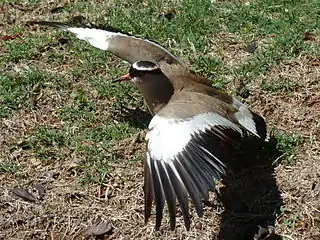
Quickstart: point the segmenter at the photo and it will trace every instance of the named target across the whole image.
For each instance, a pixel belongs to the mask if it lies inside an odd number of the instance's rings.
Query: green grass
[[[271,129],[271,134],[275,139],[277,143],[276,144],[276,148],[279,152],[281,156],[277,164],[281,163],[285,165],[292,165],[296,162],[297,148],[299,146],[304,142],[304,140],[300,133],[281,133],[274,130],[276,129]]]
[[[66,134],[59,130],[55,129],[51,129],[46,126],[40,126],[29,139],[28,144],[29,148],[34,152],[35,156],[43,160],[49,161],[50,160],[58,160],[63,158],[67,155],[64,153],[64,148],[69,146],[69,142],[70,140]]]
[[[23,110],[33,111],[37,107],[34,99],[42,92],[46,94],[54,92],[63,99],[63,104],[58,107],[58,118],[64,123],[57,129],[47,122],[32,130],[26,138],[32,154],[45,161],[69,161],[71,153],[82,158],[80,182],[85,183],[95,182],[102,183],[107,176],[107,163],[124,156],[113,155],[107,150],[113,140],[120,140],[131,136],[141,129],[122,120],[119,116],[124,107],[131,109],[142,107],[142,99],[131,85],[111,84],[110,80],[121,75],[128,70],[129,66],[110,54],[99,50],[65,32],[42,28],[30,33],[31,27],[19,24],[7,30],[7,34],[23,33],[23,37],[3,42],[2,47],[8,51],[0,56],[0,66],[3,72],[0,77],[0,118],[9,118]],[[271,68],[285,61],[306,55],[312,58],[319,56],[320,51],[312,41],[304,41],[303,36],[306,31],[319,36],[319,19],[320,7],[317,0],[306,1],[277,1],[273,0],[263,1],[250,1],[250,5],[231,1],[218,1],[200,0],[168,1],[152,0],[145,4],[136,1],[101,3],[93,4],[87,1],[78,1],[61,9],[61,13],[70,18],[85,12],[89,19],[97,24],[114,26],[128,32],[157,41],[170,49],[174,53],[191,64],[194,71],[210,78],[216,88],[225,89],[231,84],[229,76],[236,76],[247,84],[255,81],[258,77],[268,75]],[[228,54],[228,46],[236,45],[234,54],[243,53],[243,49],[249,42],[265,40],[262,46],[259,41],[258,49],[236,65],[232,65],[223,57],[224,53]],[[268,91],[284,93],[295,89],[299,84],[283,77],[273,81],[263,82],[261,88]],[[279,141],[279,148],[284,154],[286,161],[294,154],[294,150],[300,141],[296,135],[282,135],[277,137]],[[160,13],[174,7],[178,13],[172,21],[158,19]],[[223,53],[212,51],[212,44],[220,45]],[[40,1],[25,1],[24,3],[34,7]],[[84,142],[93,143],[88,147]],[[38,20],[35,15],[32,20]],[[141,123],[145,128],[147,123]]]
[[[301,216],[298,215],[300,214],[291,213],[291,211],[286,209],[286,208],[282,206],[279,213],[278,218],[282,219],[283,223],[285,227],[290,229],[293,230],[296,228],[297,228],[303,224],[303,222]]]
[[[287,227],[292,229],[293,228],[297,227],[297,226],[300,221],[299,215],[298,217],[296,214],[291,214],[288,219],[286,219],[285,218],[284,223]]]
[[[36,0],[12,1],[5,0],[0,8],[2,17],[0,47],[0,152],[6,155],[3,161],[0,153],[0,174],[4,175],[2,187],[10,188],[12,184],[27,185],[43,180],[47,191],[41,209],[47,211],[45,204],[50,203],[49,210],[55,215],[58,210],[50,206],[63,204],[65,198],[71,204],[66,192],[66,184],[72,187],[75,195],[79,191],[72,186],[79,184],[90,191],[85,196],[89,204],[104,203],[107,199],[99,199],[95,196],[97,185],[111,187],[108,198],[120,193],[121,201],[129,205],[127,186],[133,186],[135,191],[142,179],[143,163],[145,156],[145,146],[141,143],[131,146],[132,136],[148,127],[148,118],[140,110],[146,110],[142,98],[135,88],[129,84],[112,84],[111,80],[127,73],[130,66],[109,53],[95,48],[66,32],[51,28],[27,25],[25,21],[36,20],[72,21],[73,17],[82,15],[95,24],[115,27],[135,35],[157,41],[183,60],[197,73],[211,79],[214,87],[245,98],[247,103],[266,117],[268,127],[274,139],[265,145],[264,158],[270,157],[274,164],[278,188],[283,192],[284,206],[277,218],[276,233],[308,239],[307,232],[312,231],[314,214],[308,207],[301,209],[300,201],[291,201],[292,196],[303,199],[315,207],[317,198],[311,198],[315,193],[316,181],[311,181],[313,174],[307,172],[312,167],[314,145],[307,136],[312,136],[315,124],[309,119],[289,113],[279,117],[279,112],[297,100],[305,108],[315,109],[312,104],[316,105],[314,86],[314,69],[311,63],[320,57],[320,7],[319,0],[251,0],[247,1],[175,0],[123,1],[119,0],[103,1],[40,1]],[[243,208],[260,215],[272,212],[274,205],[270,197],[272,189],[263,196],[247,201]],[[58,214],[57,231],[69,235],[68,229],[77,229],[82,223],[66,220]],[[159,19],[159,14],[174,7],[177,14],[172,20]],[[44,180],[45,173],[52,170],[57,173],[57,179]],[[235,221],[245,219],[236,210],[230,215]],[[254,42],[258,48],[250,54],[244,49]],[[79,210],[89,209],[87,203],[81,203]],[[17,224],[18,237],[25,224]],[[306,31],[314,36],[315,40],[305,38]],[[303,155],[306,148],[312,152],[307,158]],[[272,123],[281,126],[282,131],[272,127]],[[17,38],[6,40],[1,36],[14,36]],[[213,235],[216,229],[210,228],[208,234]],[[258,175],[258,181],[265,181],[265,177]],[[58,228],[64,221],[67,229]],[[13,224],[15,220],[10,207],[8,214],[13,216]],[[283,127],[287,120],[288,126],[287,131]],[[49,11],[59,6],[55,13]],[[306,171],[296,174],[303,167]],[[173,234],[180,234],[181,227]],[[119,200],[111,201],[112,206]],[[227,225],[230,220],[223,218]],[[36,227],[41,230],[42,223]],[[241,87],[235,86],[240,81]],[[123,234],[129,233],[125,228]],[[310,97],[306,96],[310,89]]]
[[[20,170],[21,168],[20,166],[10,162],[1,162],[0,165],[0,173],[14,173]]]
[[[8,41],[4,42],[4,48],[8,50],[10,54],[3,54],[0,58],[1,62],[1,66],[5,68],[7,63],[18,62],[24,59],[39,59],[41,56],[41,51],[43,47],[50,43],[51,39],[47,36],[42,34],[39,36],[32,36],[18,37],[12,41]],[[18,27],[20,28],[10,29],[9,35],[14,35],[28,31],[28,28],[24,27]]]
[[[13,111],[18,110],[22,108],[27,108],[32,109],[35,99],[35,95],[37,95],[40,87],[40,89],[44,86],[46,82],[55,81],[59,81],[60,79],[50,75],[43,71],[41,71],[35,68],[36,69],[25,69],[18,73],[10,72],[4,75],[0,76],[0,117],[5,117],[9,116]]]
[[[293,91],[297,88],[302,86],[302,84],[291,79],[285,77],[279,76],[279,78],[275,79],[270,80],[272,81],[264,82],[262,83],[261,88],[268,91],[275,92],[291,92]]]

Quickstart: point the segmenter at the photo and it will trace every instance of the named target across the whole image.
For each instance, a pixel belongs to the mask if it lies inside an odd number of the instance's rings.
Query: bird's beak
[[[113,80],[112,79],[112,83],[115,83],[125,81],[130,81],[132,79],[130,75],[131,74],[127,74],[123,75],[123,76]]]

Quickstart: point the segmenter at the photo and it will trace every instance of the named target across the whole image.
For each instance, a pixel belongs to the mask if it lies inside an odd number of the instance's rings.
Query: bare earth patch
[[[142,134],[114,142],[106,149],[101,148],[101,143],[88,140],[79,144],[101,149],[100,153],[120,156],[116,161],[109,164],[106,179],[101,183],[81,184],[79,180],[83,175],[87,166],[83,156],[72,149],[58,148],[57,152],[62,153],[64,157],[53,161],[44,161],[22,143],[33,134],[39,126],[49,126],[55,129],[62,129],[67,122],[61,119],[60,110],[73,105],[69,95],[76,89],[83,89],[89,101],[100,104],[103,108],[94,113],[104,118],[99,123],[86,122],[88,128],[95,124],[108,125],[107,118],[118,111],[107,107],[116,100],[101,98],[96,89],[86,81],[89,74],[80,79],[74,79],[70,70],[72,66],[79,63],[76,51],[72,52],[72,47],[49,46],[47,50],[57,53],[64,51],[68,52],[62,60],[69,64],[51,61],[46,51],[34,59],[21,59],[16,62],[1,62],[5,73],[23,71],[28,66],[36,66],[41,70],[62,78],[73,86],[63,90],[45,85],[35,107],[18,109],[9,117],[0,119],[0,165],[9,167],[0,172],[0,239],[192,239],[245,239],[247,232],[255,232],[260,220],[270,220],[270,225],[275,224],[275,232],[285,239],[306,240],[320,240],[320,74],[319,59],[312,59],[302,56],[269,69],[268,73],[249,84],[251,96],[246,100],[253,110],[265,117],[270,130],[273,127],[284,132],[299,132],[305,141],[298,148],[292,165],[280,164],[276,167],[261,165],[239,171],[229,177],[219,188],[221,199],[215,194],[211,194],[210,203],[206,203],[204,218],[198,218],[191,203],[192,224],[190,232],[185,230],[181,212],[177,212],[177,228],[174,232],[169,229],[168,216],[165,214],[162,226],[159,232],[154,231],[155,220],[152,216],[148,223],[144,225],[143,170],[143,161],[135,157],[145,155],[145,145]],[[0,10],[0,14],[5,13],[7,26],[0,30],[1,35],[12,35],[12,29],[23,25],[24,21],[37,19],[63,19],[71,14],[54,6],[43,5],[5,4]],[[249,54],[242,50],[246,45],[230,33],[223,33],[212,37],[214,42],[208,42],[209,51],[207,55],[216,55],[231,67],[235,67],[245,62]],[[44,199],[31,202],[18,197],[11,190],[18,187],[25,188],[39,183],[45,188]],[[88,236],[88,228],[92,227],[98,218],[113,226],[102,237]],[[96,11],[103,16],[109,4],[113,8],[113,1],[109,1],[101,11],[100,3],[104,1],[92,1],[92,6],[79,9],[95,18]],[[63,1],[61,7],[68,8],[74,1]],[[108,65],[118,67],[120,63],[111,59]],[[41,31],[33,29],[27,34],[36,36]],[[281,205],[280,213],[273,214],[272,209]],[[9,51],[0,43],[0,54]],[[102,71],[91,74],[106,75]],[[55,7],[56,13],[49,13]],[[76,126],[69,131],[77,131]],[[172,7],[168,2],[166,8]],[[70,53],[75,55],[68,59]],[[259,47],[264,43],[257,42]],[[141,4],[149,4],[146,0]],[[281,156],[277,161],[281,163]]]
[[[285,95],[281,91],[278,93],[261,90],[261,86],[257,87],[253,87],[255,94],[250,100],[252,106],[266,118],[270,126],[274,126],[278,129],[284,132],[299,132],[304,138],[304,144],[297,149],[298,153],[296,157],[296,164],[293,166],[279,165],[276,169],[276,177],[280,192],[284,202],[285,210],[282,216],[279,216],[278,222],[279,232],[288,236],[294,239],[319,239],[320,235],[320,170],[320,153],[319,149],[320,133],[320,97],[319,93],[320,89],[320,68],[312,65],[312,60],[303,57],[280,65],[272,69],[268,79],[262,79],[258,84],[262,81],[276,81],[283,77],[289,79],[289,83],[296,83],[295,87]],[[283,223],[284,219],[296,219],[296,224],[299,231],[292,231],[292,227],[286,227]]]

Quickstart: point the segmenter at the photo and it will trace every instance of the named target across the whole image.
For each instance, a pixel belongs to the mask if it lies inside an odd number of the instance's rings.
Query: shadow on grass
[[[232,173],[229,173],[222,182],[226,185],[220,189],[219,197],[224,206],[225,210],[222,216],[220,230],[218,239],[229,240],[240,240],[244,239],[257,240],[270,240],[283,239],[274,233],[268,233],[268,228],[275,226],[276,214],[280,212],[280,208],[283,203],[276,182],[274,171],[274,161],[282,154],[276,148],[276,141],[273,137],[269,142],[257,143],[256,139],[246,142],[241,155],[237,157],[237,160],[228,163]]]
[[[283,203],[276,182],[274,171],[274,161],[283,154],[277,150],[277,140],[272,136],[269,142],[257,141],[257,138],[248,139],[243,146],[241,152],[237,156],[226,158],[231,160],[227,164],[230,170],[229,174],[223,179],[224,187],[220,188],[219,198],[224,206],[225,210],[222,216],[220,230],[218,237],[219,240],[280,240],[283,238],[267,230],[275,226],[276,215],[280,212],[280,208]],[[132,109],[121,106],[121,111],[116,114],[115,118],[120,121],[126,121],[132,126],[142,129],[146,129],[152,117],[148,112],[138,108]],[[215,143],[212,138],[213,144],[221,144],[221,140],[217,138]],[[219,147],[223,148],[223,144]]]
[[[143,130],[147,129],[150,122],[152,118],[152,115],[147,111],[143,110],[138,107],[133,109],[125,107],[126,106],[121,106],[119,110],[115,110],[113,115],[114,117],[117,121],[126,122],[130,124],[130,126]]]

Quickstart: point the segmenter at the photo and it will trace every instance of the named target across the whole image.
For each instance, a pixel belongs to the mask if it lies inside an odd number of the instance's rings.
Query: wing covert
[[[170,220],[171,229],[175,228],[176,220],[176,199],[178,200],[183,216],[186,228],[190,229],[190,221],[188,201],[188,196],[193,200],[198,217],[203,215],[202,199],[208,200],[208,191],[215,189],[215,180],[219,180],[225,173],[226,166],[223,161],[227,156],[226,148],[235,148],[244,134],[242,128],[229,120],[216,113],[210,112],[197,115],[184,120],[178,119],[167,118],[157,115],[153,118],[149,125],[149,131],[146,137],[148,141],[147,158],[147,173],[152,176],[153,183],[151,187],[154,191],[145,192],[145,198],[150,199],[149,194],[153,193],[155,197],[156,209],[156,229],[160,227],[163,214],[164,203],[167,201]],[[145,202],[148,210],[146,222],[150,215],[152,201]]]

